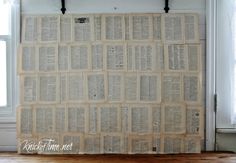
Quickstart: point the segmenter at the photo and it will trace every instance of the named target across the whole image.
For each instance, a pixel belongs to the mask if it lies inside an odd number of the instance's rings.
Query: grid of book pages
[[[62,15],[22,15],[22,34],[19,55],[18,71],[20,78],[20,104],[18,108],[17,121],[18,153],[64,154],[92,154],[115,153],[129,154],[142,153],[198,153],[201,149],[200,143],[203,138],[203,122],[202,69],[201,48],[199,40],[198,14],[98,14],[78,15],[74,14]]]

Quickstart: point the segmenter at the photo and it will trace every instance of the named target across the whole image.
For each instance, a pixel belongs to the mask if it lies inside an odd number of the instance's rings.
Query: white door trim
[[[206,49],[206,109],[206,114],[205,131],[206,151],[211,151],[215,149],[215,114],[214,107],[215,82],[215,60],[216,30],[216,0],[206,0],[206,28],[207,32]]]

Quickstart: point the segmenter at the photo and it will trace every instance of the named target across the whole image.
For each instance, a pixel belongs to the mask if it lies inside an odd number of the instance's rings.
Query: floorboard
[[[16,153],[0,153],[0,163],[73,163],[77,162],[82,163],[122,163],[120,162],[129,163],[165,163],[236,163],[236,154],[232,153],[210,153],[194,154],[190,154],[160,155],[20,155]]]

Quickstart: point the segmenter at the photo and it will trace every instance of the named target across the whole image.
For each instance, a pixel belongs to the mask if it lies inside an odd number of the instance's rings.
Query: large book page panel
[[[30,154],[34,153],[43,154],[150,154],[175,153],[199,153],[201,148],[201,142],[204,137],[204,107],[203,94],[204,90],[203,81],[204,60],[202,48],[199,38],[199,22],[198,14],[192,13],[123,13],[102,14],[32,15],[22,15],[22,43],[19,48],[18,73],[20,77],[20,105],[17,111],[17,125],[18,153]],[[49,139],[55,147],[64,147],[53,150],[45,149],[28,150],[24,148],[25,143],[47,143]]]

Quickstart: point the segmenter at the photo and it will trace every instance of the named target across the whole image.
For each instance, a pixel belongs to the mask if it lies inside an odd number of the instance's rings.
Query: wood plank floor
[[[163,163],[218,163],[236,163],[236,154],[230,153],[213,153],[191,154],[187,154],[165,155],[21,155],[14,153],[0,153],[0,163],[73,163],[77,162],[82,163],[134,163]]]

